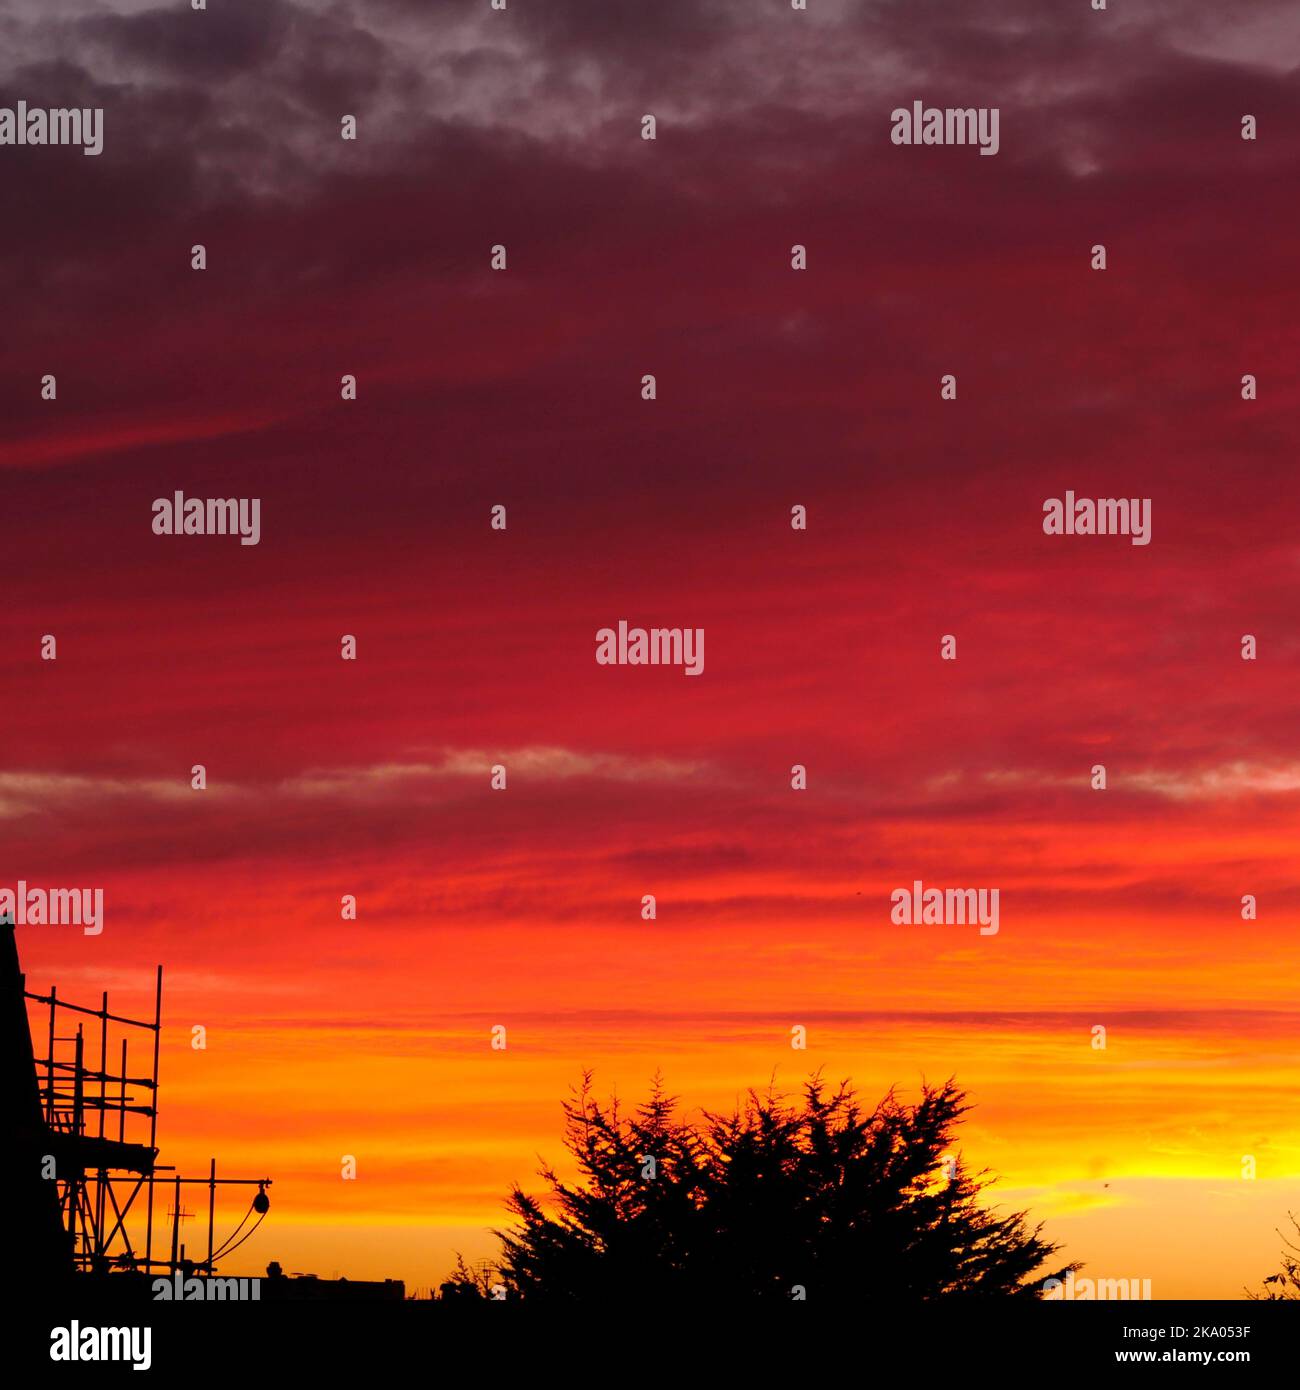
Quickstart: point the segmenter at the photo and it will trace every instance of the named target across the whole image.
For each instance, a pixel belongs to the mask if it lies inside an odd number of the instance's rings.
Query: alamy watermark
[[[0,921],[16,926],[37,925],[68,925],[81,926],[85,935],[99,935],[103,929],[103,889],[29,888],[26,880],[19,880],[16,888],[0,887]]]
[[[996,935],[999,930],[1000,889],[950,888],[926,888],[918,879],[910,889],[900,887],[891,892],[891,921],[896,925],[962,925],[980,923],[980,935]]]
[[[1152,1300],[1151,1279],[1097,1279],[1085,1278],[1077,1279],[1071,1270],[1064,1279],[1050,1278],[1043,1283],[1043,1298],[1048,1301],[1072,1300],[1079,1301],[1106,1300]]]
[[[186,1279],[178,1269],[171,1278],[162,1277],[152,1280],[152,1296],[155,1301],[260,1301],[261,1278],[255,1277],[206,1277],[192,1276]]]
[[[704,628],[651,628],[629,627],[627,620],[620,620],[617,629],[601,628],[596,633],[596,662],[603,665],[682,665],[686,675],[698,676],[704,671]]]
[[[178,489],[171,498],[157,498],[152,505],[153,516],[152,531],[159,535],[240,535],[240,545],[258,545],[260,538],[260,498],[187,498]]]
[[[148,1370],[151,1365],[151,1327],[110,1327],[84,1326],[74,1319],[68,1326],[55,1326],[51,1331],[50,1359],[54,1361],[131,1361],[133,1370]]]
[[[0,145],[36,146],[57,145],[81,145],[85,156],[98,156],[103,150],[103,108],[50,108],[29,107],[26,101],[18,101],[16,108],[0,107]]]
[[[981,156],[996,156],[1000,147],[1000,108],[926,108],[921,100],[913,101],[912,108],[897,108],[891,112],[891,142],[897,145],[979,145]]]
[[[1043,503],[1043,532],[1049,535],[1129,535],[1133,545],[1148,545],[1151,538],[1151,498],[1076,498],[1074,491],[1066,491],[1064,498],[1048,498]]]

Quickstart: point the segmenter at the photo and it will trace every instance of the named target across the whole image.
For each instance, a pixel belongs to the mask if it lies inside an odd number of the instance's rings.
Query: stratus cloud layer
[[[743,776],[706,763],[663,757],[635,757],[554,747],[505,750],[443,750],[438,761],[395,762],[376,766],[308,770],[275,782],[222,783],[209,789],[216,798],[301,799],[406,803],[415,792],[471,780],[481,783],[497,765],[531,785],[578,780],[594,782],[669,784],[695,782],[704,787],[747,786],[751,793],[765,790],[751,772]],[[34,772],[0,772],[0,816],[19,817],[61,807],[74,809],[98,802],[111,802],[137,809],[152,802],[190,802],[187,785],[174,779],[83,776]],[[1222,801],[1251,795],[1282,796],[1300,792],[1300,767],[1260,767],[1238,762],[1221,767],[1173,772],[1137,768],[1126,773],[1125,789],[1177,800]],[[956,771],[937,774],[908,801],[914,807],[927,804],[937,809],[982,796],[978,784]],[[1077,790],[1078,780],[1006,769],[983,773],[985,784],[1024,793],[1035,786]],[[839,778],[827,789],[830,796],[851,796],[857,783]]]

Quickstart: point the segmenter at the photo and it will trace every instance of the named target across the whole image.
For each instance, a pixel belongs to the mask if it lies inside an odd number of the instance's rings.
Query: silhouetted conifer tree
[[[1265,1290],[1262,1294],[1248,1293],[1248,1297],[1255,1301],[1287,1301],[1300,1300],[1300,1247],[1283,1236],[1284,1248],[1281,1258],[1282,1271],[1263,1279]],[[1291,1223],[1300,1234],[1300,1220],[1290,1213]]]
[[[808,1299],[913,1300],[958,1295],[1036,1297],[1043,1280],[1078,1266],[1041,1269],[1058,1248],[1026,1224],[1025,1212],[999,1214],[978,1204],[988,1175],[971,1175],[952,1149],[954,1128],[969,1107],[953,1081],[925,1089],[916,1105],[903,1104],[891,1093],[871,1111],[864,1110],[847,1082],[832,1092],[818,1076],[806,1083],[800,1104],[753,1092],[734,1113],[687,1124],[657,1079],[649,1100],[630,1113],[594,1100],[589,1073],[565,1108],[565,1145],[578,1163],[579,1180],[565,1183],[550,1167],[541,1171],[551,1190],[547,1204],[515,1187],[507,1203],[517,1225],[504,1233],[496,1278],[511,1298],[583,1300],[704,1300],[796,1297],[800,1287]]]

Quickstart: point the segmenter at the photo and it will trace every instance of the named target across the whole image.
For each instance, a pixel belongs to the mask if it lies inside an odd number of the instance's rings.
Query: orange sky
[[[958,927],[891,928],[884,879],[822,884],[824,902],[799,925],[761,903],[799,897],[799,883],[765,875],[738,912],[727,875],[672,875],[659,920],[644,924],[631,897],[622,923],[567,923],[542,890],[527,923],[456,921],[455,901],[491,892],[491,881],[452,887],[412,866],[397,892],[364,895],[357,925],[329,922],[332,904],[301,884],[301,906],[284,901],[284,883],[258,891],[266,865],[230,862],[195,883],[203,924],[180,938],[161,921],[146,935],[168,966],[162,1128],[164,1159],[200,1174],[215,1151],[225,1172],[275,1176],[273,1214],[237,1266],[252,1273],[273,1257],[290,1269],[399,1277],[423,1287],[445,1275],[456,1249],[485,1257],[509,1182],[532,1179],[540,1156],[559,1159],[559,1100],[587,1065],[603,1087],[634,1099],[658,1068],[688,1106],[722,1107],[772,1074],[791,1089],[814,1067],[855,1079],[867,1096],[956,1073],[978,1104],[962,1131],[967,1158],[1000,1174],[997,1200],[1028,1207],[1094,1276],[1151,1278],[1157,1296],[1235,1297],[1274,1266],[1277,1227],[1297,1200],[1300,1136],[1292,1102],[1297,1016],[1286,993],[1293,948],[1265,924],[1168,922],[1141,906],[1115,916],[1017,911],[1019,878],[1007,876],[1000,934],[990,939]],[[148,973],[129,967],[140,948],[112,920],[99,941],[54,943],[29,927],[22,944],[35,987],[44,989],[38,960],[75,999],[107,982],[115,1008],[147,1008]],[[177,884],[135,880],[135,890],[110,880],[110,903],[167,899]],[[481,778],[465,779],[463,814],[490,794]],[[1231,962],[1230,985],[1196,956],[1219,950]],[[490,1027],[506,1024],[508,1049],[490,1050]],[[194,1022],[209,1030],[205,1052],[188,1046]],[[545,868],[525,855],[516,872],[523,883]],[[791,1050],[792,1025],[808,1028],[808,1051]],[[358,1179],[340,1179],[342,1155],[356,1155]],[[591,826],[593,854],[618,830]],[[1150,874],[1149,851],[1118,878]],[[1241,1158],[1255,1155],[1258,1178],[1243,1182]],[[220,903],[248,894],[247,912],[227,912]],[[1095,1024],[1107,1027],[1107,1049],[1092,1048]],[[678,892],[690,924],[676,923]],[[972,843],[952,863],[968,866]]]

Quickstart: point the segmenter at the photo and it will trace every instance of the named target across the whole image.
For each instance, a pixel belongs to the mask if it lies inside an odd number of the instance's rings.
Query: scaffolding
[[[252,1236],[269,1208],[270,1178],[218,1178],[215,1158],[206,1177],[188,1178],[156,1162],[163,970],[157,966],[153,1019],[136,1019],[111,1012],[106,990],[97,1009],[61,998],[52,985],[47,995],[27,990],[9,920],[1,918],[9,996],[23,1014],[21,1023],[10,1013],[6,1089],[15,1124],[29,1191],[33,1163],[39,1164],[41,1184],[52,1184],[56,1195],[58,1236],[51,1222],[32,1221],[29,1237],[36,1244],[58,1246],[40,1252],[45,1269],[103,1276],[111,1272],[213,1274],[219,1261]],[[192,1258],[181,1238],[181,1223],[191,1214],[183,1210],[182,1188],[208,1188],[206,1253]],[[257,1187],[247,1213],[231,1235],[218,1245],[215,1226],[217,1188]],[[157,1188],[171,1189],[169,1240],[156,1226],[155,1196]],[[147,1066],[132,1061],[131,1043],[143,1044]],[[48,1206],[49,1186],[34,1192],[37,1207]],[[94,1050],[98,1032],[97,1064],[87,1065],[87,1052]],[[43,1039],[44,1055],[35,1053],[35,1038]],[[257,1215],[251,1227],[240,1237],[246,1221]],[[17,1074],[26,1069],[34,1088]]]

